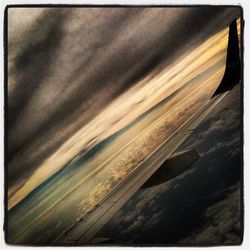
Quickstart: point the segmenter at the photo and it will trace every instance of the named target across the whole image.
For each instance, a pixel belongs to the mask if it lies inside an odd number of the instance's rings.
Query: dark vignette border
[[[133,8],[141,7],[148,8],[173,8],[180,7],[184,8],[195,7],[199,7],[203,8],[210,7],[232,7],[240,9],[240,20],[241,24],[240,37],[241,70],[240,103],[240,115],[241,129],[240,133],[241,147],[240,154],[241,158],[241,162],[240,199],[240,220],[241,224],[240,235],[240,240],[239,244],[231,244],[227,243],[217,244],[176,244],[135,244],[137,245],[129,244],[122,244],[124,245],[114,244],[93,245],[59,244],[52,245],[50,244],[28,245],[20,245],[21,246],[32,246],[36,247],[43,246],[50,246],[54,247],[58,246],[71,247],[78,247],[83,246],[94,247],[98,246],[125,247],[129,246],[136,247],[208,247],[242,245],[244,238],[244,217],[245,212],[244,207],[244,41],[244,27],[245,23],[242,5],[204,5],[200,4],[190,5],[191,4],[183,5],[147,5],[105,4],[87,4],[83,5],[79,4],[17,4],[15,5],[6,5],[4,12],[3,42],[4,46],[4,122],[4,222],[3,226],[5,243],[11,245],[20,246],[19,245],[8,242],[8,217],[7,215],[8,211],[7,207],[8,199],[8,177],[7,157],[8,139],[7,137],[8,133],[8,127],[7,123],[8,117],[8,45],[8,8],[13,8],[83,8]]]

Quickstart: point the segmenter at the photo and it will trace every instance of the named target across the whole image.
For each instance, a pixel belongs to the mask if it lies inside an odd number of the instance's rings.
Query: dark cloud
[[[209,119],[204,120],[203,126],[199,128],[195,132],[196,136],[190,138],[184,143],[182,147],[195,148],[199,147],[199,153],[201,156],[208,155],[214,152],[219,149],[230,150],[238,150],[242,144],[242,140],[239,129],[241,125],[240,102],[240,87],[238,84],[231,93],[226,96],[223,101],[209,116]],[[205,140],[208,142],[205,144],[201,143]],[[208,149],[208,144],[210,146]],[[230,154],[229,150],[228,154]]]
[[[191,234],[192,235],[178,242],[178,243],[183,244],[203,245],[220,244],[241,244],[241,220],[240,187],[239,183],[232,186],[227,190],[228,194],[225,199],[207,208],[203,216],[204,223],[205,225],[200,228]]]
[[[20,46],[15,47],[11,46],[9,64],[12,65],[9,77],[14,83],[13,87],[9,89],[8,106],[8,180],[13,192],[35,171],[40,163],[44,161],[67,139],[80,128],[94,117],[109,103],[143,77],[159,70],[169,64],[184,52],[204,41],[207,37],[226,26],[241,13],[239,8],[201,7],[197,8],[159,8],[147,9],[139,8],[123,9],[119,8],[89,9],[46,9],[37,18],[32,20],[34,22],[27,31],[19,34]],[[15,16],[9,15],[9,20]],[[8,41],[12,45],[13,41]]]

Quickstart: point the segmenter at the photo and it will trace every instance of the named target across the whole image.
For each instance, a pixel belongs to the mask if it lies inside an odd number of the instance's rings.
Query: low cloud
[[[200,156],[208,155],[215,152],[220,149],[229,148],[232,152],[228,155],[230,156],[234,155],[233,149],[237,150],[239,148],[241,141],[240,131],[239,130],[241,121],[240,118],[240,103],[239,99],[240,97],[239,93],[240,89],[237,85],[225,98],[225,100],[216,107],[217,111],[215,110],[209,115],[201,126],[197,128],[195,132],[196,136],[192,136],[186,141],[182,147],[186,147],[194,149],[198,149]],[[230,108],[228,105],[230,102]],[[203,142],[206,140],[206,143]]]
[[[192,235],[178,242],[178,243],[183,244],[203,245],[210,244],[240,244],[241,240],[241,235],[240,204],[240,187],[239,183],[234,185],[228,189],[229,194],[225,199],[207,208],[203,216],[206,222],[204,226],[200,228],[195,230]]]

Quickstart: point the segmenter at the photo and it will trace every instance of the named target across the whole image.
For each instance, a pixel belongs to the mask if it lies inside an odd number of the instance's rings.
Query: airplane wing
[[[209,100],[180,127],[159,146],[122,181],[114,188],[90,211],[76,223],[61,234],[55,241],[61,244],[84,244],[94,242],[94,237],[100,230],[119,210],[135,193],[139,189],[143,186],[150,186],[152,183],[147,184],[147,182],[161,167],[167,159],[171,159],[178,148],[187,138],[193,131],[203,120],[220,102],[227,94],[240,80],[240,69],[239,48],[237,32],[237,25],[235,20],[230,26],[227,53],[226,67],[224,75],[220,85],[215,91],[211,99]],[[185,171],[186,167],[180,168],[180,172]],[[179,173],[177,170],[175,176]],[[181,165],[186,163],[180,162]]]
[[[180,127],[165,141],[157,148],[121,182],[88,213],[75,224],[60,235],[55,241],[61,244],[80,244],[89,243],[100,230],[119,210],[134,194],[161,166],[164,162],[172,156],[178,148],[187,138],[193,131],[223,98],[227,95],[228,91],[224,92],[211,99],[202,107]]]

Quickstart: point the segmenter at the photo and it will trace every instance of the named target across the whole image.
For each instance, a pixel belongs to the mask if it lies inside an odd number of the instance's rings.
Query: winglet
[[[231,24],[229,28],[228,40],[227,55],[226,63],[226,67],[223,78],[220,84],[214,93],[212,97],[213,97],[226,91],[231,90],[234,86],[240,82],[241,74],[241,69],[239,51],[239,45],[237,29],[237,23],[235,19]]]

